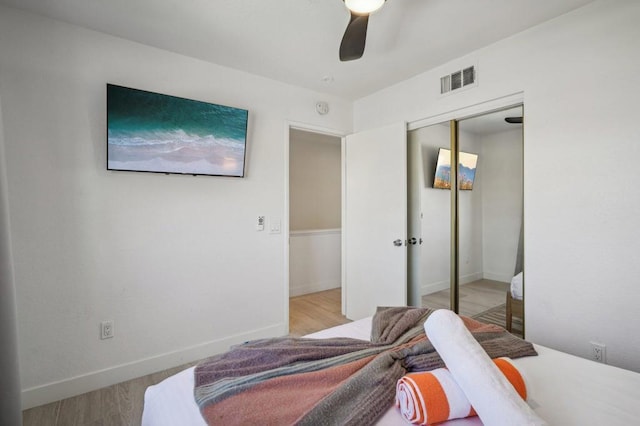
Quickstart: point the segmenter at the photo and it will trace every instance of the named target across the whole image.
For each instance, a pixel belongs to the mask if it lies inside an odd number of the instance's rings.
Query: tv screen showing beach
[[[472,190],[476,172],[478,155],[464,152],[459,152],[458,183],[459,190]],[[434,188],[443,189],[451,189],[450,175],[451,171],[451,151],[447,149],[441,148],[439,150],[434,181]]]
[[[108,138],[107,169],[114,170],[203,175],[244,177],[248,110],[241,109],[113,85],[107,83],[107,128]]]

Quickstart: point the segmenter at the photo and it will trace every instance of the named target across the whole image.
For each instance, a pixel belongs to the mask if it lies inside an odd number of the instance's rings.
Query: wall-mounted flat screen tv
[[[478,155],[464,152],[459,152],[458,181],[459,190],[472,190],[476,172]],[[450,175],[451,171],[451,150],[440,147],[438,155],[433,187],[441,189],[451,189]]]
[[[198,101],[114,85],[107,83],[107,170],[114,170],[201,175],[244,177],[248,110]]]

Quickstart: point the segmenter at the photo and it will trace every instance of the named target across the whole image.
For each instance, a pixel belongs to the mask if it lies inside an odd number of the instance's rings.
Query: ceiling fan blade
[[[364,53],[369,15],[358,15],[351,13],[350,21],[346,29],[340,46],[339,55],[341,61],[349,61],[359,59]]]
[[[506,117],[505,120],[507,123],[514,124],[522,124],[523,122],[523,117]]]

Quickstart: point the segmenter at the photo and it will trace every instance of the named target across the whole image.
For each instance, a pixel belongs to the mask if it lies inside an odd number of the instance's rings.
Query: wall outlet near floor
[[[100,338],[103,339],[113,338],[114,336],[114,329],[113,320],[107,320],[109,321],[105,321],[101,322],[100,327]]]
[[[592,360],[593,360],[600,363],[606,363],[606,345],[601,343],[595,342],[591,341],[593,342],[590,342],[591,346],[591,356]]]

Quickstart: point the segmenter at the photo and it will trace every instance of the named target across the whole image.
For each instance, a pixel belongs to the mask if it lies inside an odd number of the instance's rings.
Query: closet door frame
[[[459,152],[459,121],[487,114],[512,107],[524,106],[524,92],[518,92],[506,96],[460,108],[408,123],[407,131],[415,130],[420,128],[443,123],[448,121],[450,126],[451,176],[458,176]],[[459,208],[458,185],[457,179],[451,179],[451,244],[450,267],[450,309],[459,314]]]

